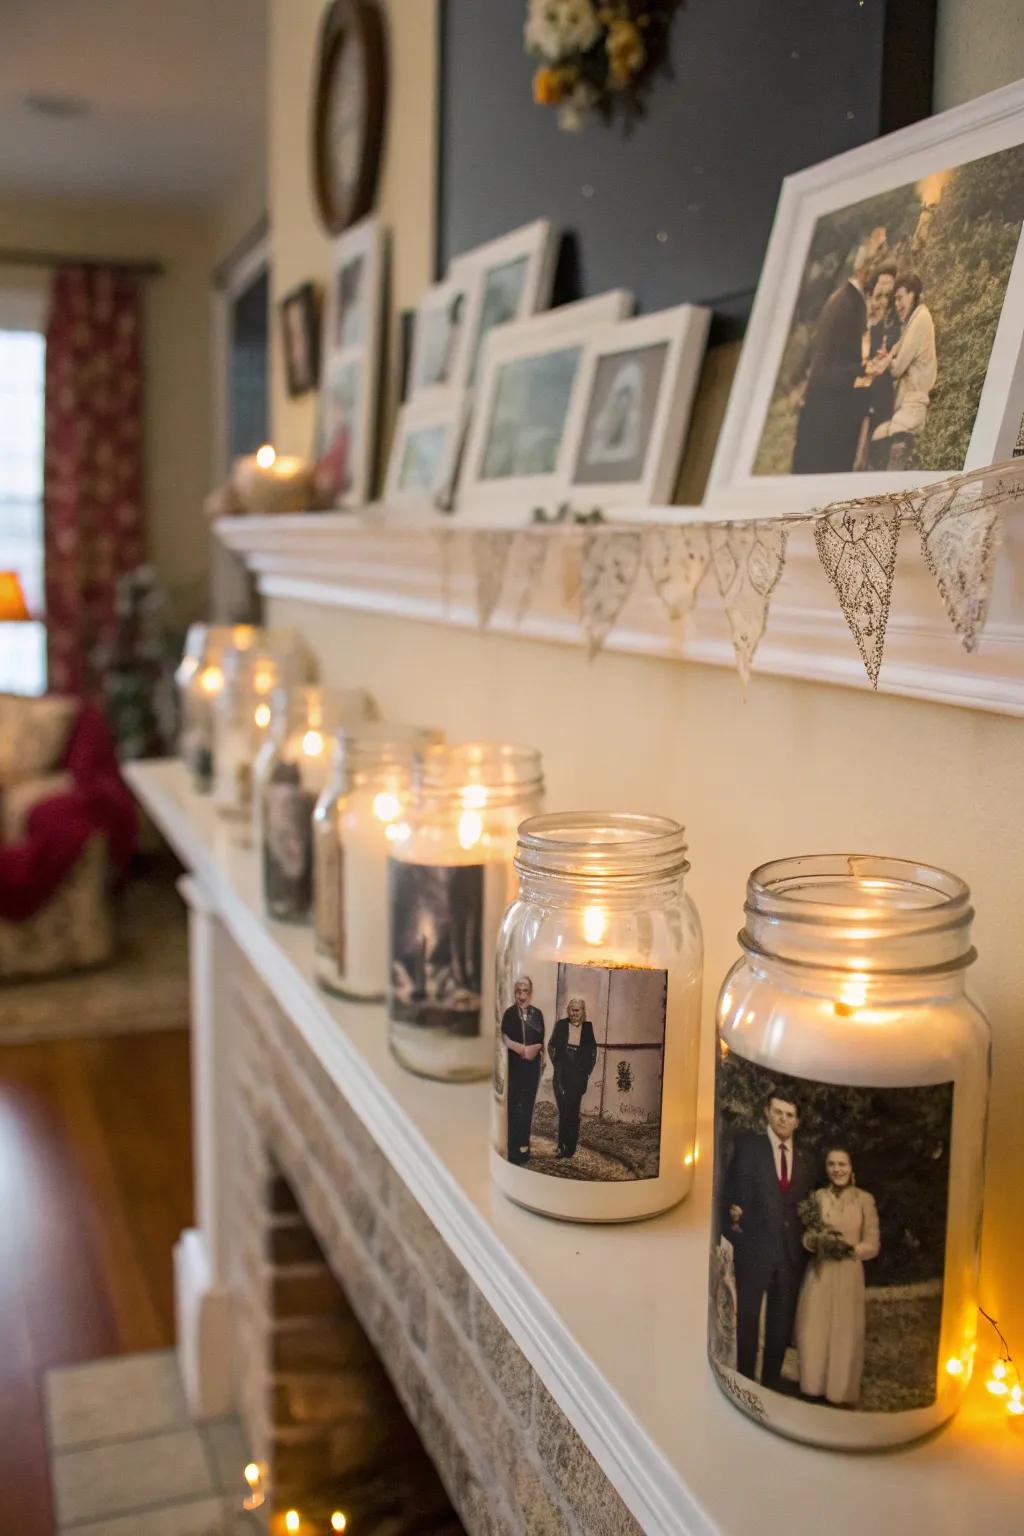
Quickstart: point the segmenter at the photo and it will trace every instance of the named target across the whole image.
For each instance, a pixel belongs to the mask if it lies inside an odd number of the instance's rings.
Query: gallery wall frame
[[[467,402],[464,392],[436,388],[406,402],[400,407],[394,428],[383,500],[387,507],[408,512],[420,512],[429,517],[440,510],[439,503],[452,483],[463,435]]]
[[[321,353],[321,380],[317,434],[318,478],[330,482],[328,492],[337,506],[361,506],[370,499],[375,453],[382,352],[387,245],[385,232],[376,217],[369,217],[332,240],[329,278],[324,302]]]
[[[671,500],[711,320],[711,311],[700,306],[682,305],[664,311],[611,323],[594,333],[586,351],[566,433],[571,449],[568,492],[569,504],[618,508],[625,505],[648,507]],[[616,400],[626,403],[617,411]]]
[[[785,179],[766,259],[710,475],[706,502],[714,509],[746,509],[751,513],[798,512],[845,497],[912,488],[1009,457],[1014,451],[1024,405],[1024,245],[1019,218],[1024,211],[1024,82],[1019,82]],[[895,220],[917,219],[909,239],[900,240],[895,266],[908,259],[926,274],[920,302],[928,306],[928,271],[941,272],[940,260],[928,249],[953,192],[969,211],[970,178],[995,177],[1006,198],[1001,244],[1003,261],[996,322],[982,384],[971,409],[969,431],[959,463],[916,463],[910,468],[838,468],[833,472],[779,472],[785,451],[798,454],[799,422],[780,447],[785,404],[787,345],[793,357],[800,303],[826,240],[846,230],[864,204],[861,228],[846,253],[836,247],[838,294],[864,243],[878,230],[877,210],[889,208]],[[944,388],[947,403],[969,387],[965,369],[958,377],[949,321],[957,319],[958,306],[952,302],[934,314],[936,375],[919,436]],[[964,313],[979,296],[967,272]],[[873,271],[885,262],[885,245],[875,253]],[[766,446],[766,424],[777,441]],[[967,316],[978,333],[977,313]]]
[[[468,296],[465,320],[465,345],[463,385],[473,388],[486,334],[493,326],[525,318],[547,308],[551,298],[557,252],[557,242],[551,222],[546,219],[537,219],[498,238],[466,251],[451,260],[448,278],[464,286]]]

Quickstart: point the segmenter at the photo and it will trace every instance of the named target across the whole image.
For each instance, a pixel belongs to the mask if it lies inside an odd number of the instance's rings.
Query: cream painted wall
[[[202,610],[208,560],[208,532],[201,504],[209,486],[209,278],[211,263],[210,219],[154,209],[71,202],[19,202],[0,201],[0,224],[6,245],[57,252],[129,259],[156,257],[166,264],[166,273],[145,283],[145,511],[148,554],[170,596],[173,615],[185,619]],[[25,269],[0,267],[0,280],[22,281]]]
[[[734,958],[747,872],[765,858],[809,851],[874,850],[942,863],[967,877],[975,893],[980,960],[971,982],[995,1020],[995,1070],[984,1259],[984,1305],[1024,1338],[1024,1294],[1017,1275],[1017,1251],[1024,1225],[1024,1122],[1018,1102],[1024,1075],[1021,938],[1024,903],[1024,722],[756,675],[745,702],[735,675],[713,668],[604,654],[590,666],[578,650],[273,600],[268,620],[303,631],[330,682],[367,684],[387,714],[445,727],[452,734],[528,739],[545,752],[551,808],[608,806],[664,811],[686,821],[691,845],[691,888],[701,910],[707,942],[705,1068],[710,1058],[710,1024],[717,985]],[[395,57],[405,59],[402,90],[393,92],[386,197],[396,256],[396,302],[409,305],[429,276],[434,227],[425,192],[433,198],[434,55],[425,45],[425,0],[397,0],[389,7]],[[279,280],[284,287],[324,269],[326,247],[312,219],[304,182],[293,170],[306,127],[309,58],[320,5],[302,0],[274,0],[271,42],[271,202]],[[1019,9],[1005,0],[941,0],[939,80],[942,106],[1003,82],[1020,39]],[[275,417],[285,449],[307,449],[313,414],[281,401],[278,375]],[[1018,22],[1009,40],[997,19]],[[711,1079],[705,1070],[702,1093],[707,1105]]]
[[[377,209],[385,228],[391,229],[389,335],[386,360],[382,443],[388,443],[397,392],[398,314],[415,305],[433,272],[436,165],[436,0],[385,0],[389,39],[389,114]],[[268,181],[272,223],[272,283],[275,301],[304,280],[325,284],[329,271],[329,241],[316,213],[309,170],[310,125],[317,39],[325,0],[270,0]],[[309,454],[315,442],[316,395],[289,401],[284,388],[280,338],[274,326],[272,434],[279,451]]]

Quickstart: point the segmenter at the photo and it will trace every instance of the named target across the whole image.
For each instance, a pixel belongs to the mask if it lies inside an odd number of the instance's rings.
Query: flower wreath
[[[524,37],[527,53],[542,60],[533,77],[533,93],[536,104],[558,108],[561,128],[579,130],[587,114],[596,111],[608,120],[617,110],[631,118],[643,114],[642,90],[649,85],[656,66],[663,61],[671,16],[679,0],[622,0],[603,5],[592,0],[528,0]]]

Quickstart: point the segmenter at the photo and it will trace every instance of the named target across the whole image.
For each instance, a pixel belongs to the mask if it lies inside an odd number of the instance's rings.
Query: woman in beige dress
[[[826,1157],[827,1186],[812,1193],[824,1228],[838,1240],[825,1243],[822,1233],[809,1228],[802,1239],[812,1257],[805,1273],[799,1298],[795,1328],[801,1393],[837,1405],[854,1406],[860,1398],[865,1336],[865,1292],[864,1263],[877,1257],[881,1247],[876,1202],[870,1194],[856,1186],[850,1154],[842,1147],[832,1147]],[[840,1256],[829,1256],[825,1248],[840,1250]]]

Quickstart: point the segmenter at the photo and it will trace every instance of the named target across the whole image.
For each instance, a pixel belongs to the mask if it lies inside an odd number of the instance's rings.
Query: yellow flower
[[[541,67],[535,73],[533,80],[533,96],[536,104],[548,106],[557,105],[563,101],[574,83],[578,72],[572,67],[553,68]]]
[[[632,21],[620,17],[613,20],[609,26],[606,45],[609,67],[608,85],[612,89],[623,89],[642,68],[646,59],[645,46],[639,30]]]

